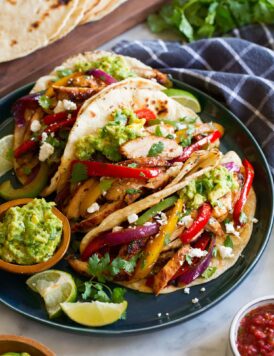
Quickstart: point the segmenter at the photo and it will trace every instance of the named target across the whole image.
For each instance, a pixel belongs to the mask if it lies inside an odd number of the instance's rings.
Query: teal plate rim
[[[241,284],[241,282],[245,279],[255,266],[261,257],[266,247],[269,240],[273,224],[273,219],[270,220],[264,233],[264,240],[256,256],[248,266],[245,271],[239,274],[234,284],[228,288],[217,297],[204,306],[186,315],[173,320],[166,321],[145,327],[118,330],[97,328],[87,328],[76,325],[63,325],[48,319],[45,319],[31,314],[9,303],[0,296],[0,302],[16,312],[31,319],[46,325],[53,326],[59,329],[71,332],[98,335],[106,335],[110,336],[121,335],[129,335],[154,331],[178,324],[195,317],[196,316],[211,308],[222,300]],[[214,106],[224,111],[239,125],[241,129],[248,137],[252,142],[262,161],[266,174],[266,178],[270,186],[271,198],[270,214],[273,218],[274,204],[273,200],[274,194],[273,179],[266,159],[262,150],[254,137],[241,121],[229,110],[222,104],[207,94],[200,90],[178,80],[173,80],[176,86],[183,89],[188,90],[199,97],[212,102]],[[30,91],[30,90],[34,83],[29,83],[19,88],[0,99],[0,109],[8,107],[19,97]],[[4,123],[5,119],[0,121]]]

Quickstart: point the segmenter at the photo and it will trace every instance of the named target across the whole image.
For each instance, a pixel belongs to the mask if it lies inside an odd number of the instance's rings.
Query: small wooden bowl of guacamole
[[[4,355],[7,356],[25,356],[29,355],[34,356],[55,356],[56,354],[47,348],[47,347],[32,339],[20,336],[14,335],[0,335],[0,356]]]
[[[67,219],[58,209],[54,207],[55,204],[42,199],[32,199],[27,198],[10,201],[0,205],[0,268],[12,273],[23,274],[33,274],[50,268],[60,261],[66,252],[69,246],[71,233],[69,223]]]

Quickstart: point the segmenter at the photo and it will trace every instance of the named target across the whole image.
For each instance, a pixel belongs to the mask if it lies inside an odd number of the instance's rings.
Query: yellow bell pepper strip
[[[170,237],[176,228],[179,217],[179,213],[182,211],[183,203],[183,199],[178,199],[173,209],[170,217],[167,224],[162,226],[159,233],[153,240],[149,241],[145,248],[144,255],[138,263],[132,280],[139,280],[144,278],[148,276],[157,260],[161,252],[167,238]]]
[[[57,86],[66,86],[69,80],[78,76],[82,75],[82,73],[78,72],[76,72],[64,77],[53,83],[52,84],[46,91],[45,96],[50,97],[54,96],[54,87],[53,89],[52,85]]]

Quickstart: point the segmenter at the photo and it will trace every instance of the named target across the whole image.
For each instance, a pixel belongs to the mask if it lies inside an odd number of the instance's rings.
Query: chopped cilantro
[[[58,78],[62,78],[70,75],[73,73],[73,70],[68,68],[63,68],[65,69],[61,69],[56,71]]]
[[[169,139],[173,139],[176,137],[172,134],[169,134],[165,137]]]
[[[39,97],[38,100],[39,105],[45,110],[48,110],[50,107],[52,103],[52,102],[51,98],[47,97],[49,96],[43,95]]]
[[[137,194],[141,192],[139,189],[131,188],[130,188],[126,190],[126,194],[131,194],[129,195]]]
[[[212,252],[212,256],[215,257],[217,256],[217,249],[218,248],[214,247]]]
[[[186,261],[190,266],[192,263],[192,259],[187,253],[186,257]]]
[[[88,178],[88,174],[86,165],[81,163],[75,163],[73,166],[71,174],[71,178],[70,180],[72,184],[74,184],[85,180]]]
[[[225,247],[229,247],[233,249],[233,242],[230,236],[228,235],[227,234],[225,241],[224,240],[224,245]]]
[[[139,176],[141,177],[145,177],[145,174],[142,172],[140,172]]]
[[[214,275],[217,270],[217,267],[209,266],[211,267],[209,267],[203,272],[202,276],[203,278],[207,279]]]
[[[136,168],[138,165],[137,164],[133,162],[133,163],[128,164],[128,167],[132,168]]]
[[[189,137],[183,138],[180,140],[180,145],[183,147],[188,147],[191,143],[191,136],[187,136]]]
[[[247,218],[246,214],[243,212],[241,212],[239,218],[240,223],[242,224],[246,224],[248,219]]]
[[[9,161],[12,161],[13,159],[13,148],[9,148],[6,153],[4,158]]]
[[[89,259],[89,271],[91,275],[97,278],[99,282],[104,282],[106,279],[111,280],[118,274],[122,271],[124,271],[127,273],[132,273],[136,265],[136,262],[139,256],[139,255],[134,256],[129,260],[125,260],[118,256],[110,262],[110,257],[107,252],[101,259],[97,254],[93,254]]]
[[[164,146],[163,142],[159,141],[161,142],[155,143],[153,144],[150,149],[148,153],[148,157],[153,157],[159,155],[162,151],[163,153],[164,147]]]
[[[155,129],[155,135],[159,137],[163,137],[164,136],[160,126],[158,124]]]
[[[113,289],[112,294],[112,302],[115,303],[119,303],[123,302],[126,291],[126,289],[118,287],[117,287]]]
[[[31,175],[29,174],[33,171],[32,170],[30,167],[26,166],[24,166],[23,169],[22,168],[24,174],[27,175]]]
[[[112,185],[114,181],[114,179],[102,179],[99,184],[99,185],[101,192],[105,192],[109,190]]]

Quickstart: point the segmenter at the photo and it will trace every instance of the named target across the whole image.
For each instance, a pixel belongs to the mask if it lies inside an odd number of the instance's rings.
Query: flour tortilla
[[[164,113],[157,116],[160,117],[167,117],[171,120],[176,120],[183,117],[195,117],[199,120],[196,114],[190,109],[183,106],[162,92],[164,87],[152,81],[140,78],[130,78],[107,87],[84,103],[79,113],[76,121],[69,135],[68,141],[57,172],[51,180],[50,186],[43,191],[43,195],[49,195],[55,191],[60,192],[66,184],[69,178],[71,162],[76,158],[74,151],[76,142],[83,136],[96,133],[98,129],[103,127],[110,119],[112,111],[119,107],[129,107],[135,110],[145,107],[147,107],[156,112],[158,107],[165,108]]]
[[[1,4],[0,19],[0,62],[4,62],[27,55],[37,49],[46,46],[52,38],[56,38],[60,34],[75,11],[78,11],[78,7],[82,5],[82,0],[69,0],[65,1],[57,0],[6,0],[2,0]]]
[[[45,90],[48,88],[50,82],[56,78],[57,74],[57,70],[62,69],[74,69],[75,65],[82,62],[95,62],[99,60],[104,57],[122,57],[125,62],[136,75],[137,76],[147,78],[151,75],[154,70],[140,61],[134,58],[125,56],[118,55],[112,52],[108,51],[98,50],[90,51],[75,55],[69,58],[59,66],[53,69],[49,74],[38,79],[33,88],[31,92],[33,93]]]
[[[81,24],[84,24],[93,21],[97,21],[101,19],[106,16],[117,8],[125,2],[128,0],[101,0],[94,6],[90,6],[90,7],[86,12],[84,15],[83,19],[81,20]]]

